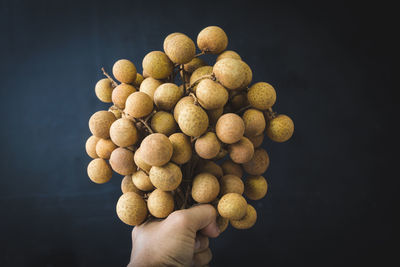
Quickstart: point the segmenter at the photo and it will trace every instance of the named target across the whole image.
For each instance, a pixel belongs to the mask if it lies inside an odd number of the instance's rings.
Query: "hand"
[[[209,245],[209,241],[208,237],[217,237],[220,232],[216,222],[216,211],[213,206],[207,204],[195,206],[189,209],[176,211],[172,213],[164,220],[154,220],[135,227],[132,232],[132,247],[131,260],[128,267],[147,266],[202,266],[206,265],[211,261],[212,255]]]

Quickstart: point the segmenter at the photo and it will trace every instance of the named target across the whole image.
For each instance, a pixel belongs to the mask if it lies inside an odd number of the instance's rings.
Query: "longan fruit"
[[[224,51],[226,48],[228,44],[228,38],[224,30],[217,26],[210,26],[205,28],[198,34],[197,39],[197,44],[200,50],[209,53],[214,54],[218,54]]]
[[[174,200],[172,195],[171,192],[166,192],[159,189],[155,189],[149,196],[147,202],[148,209],[149,211],[154,217],[159,218],[166,218],[169,214],[173,212],[174,208]]]
[[[144,78],[141,74],[137,73],[135,81],[132,83],[135,87],[140,87],[141,83],[143,82]]]
[[[111,179],[112,175],[112,171],[110,166],[105,160],[100,158],[97,158],[92,160],[89,164],[87,168],[87,172],[89,177],[91,181],[98,184],[102,184],[107,182]]]
[[[216,199],[218,195],[220,190],[220,186],[218,181],[216,177],[213,175],[209,173],[204,172],[199,174],[195,176],[193,180],[192,185],[191,195],[194,200],[199,203],[209,203]]]
[[[229,219],[223,217],[219,215],[218,215],[216,219],[216,222],[219,229],[220,233],[224,232],[227,228],[229,224]]]
[[[228,174],[221,177],[220,181],[220,194],[223,195],[227,194],[228,193],[234,193],[243,194],[244,190],[244,184],[240,177],[235,176],[235,175]]]
[[[111,107],[110,107],[108,111],[113,113],[115,115],[116,119],[120,119],[122,117],[122,113],[120,109],[117,109],[113,107],[115,106]]]
[[[184,65],[184,71],[185,71],[190,74],[191,74],[196,70],[199,68],[207,65],[205,61],[202,59],[198,57],[195,57],[189,62],[185,64]]]
[[[120,59],[114,63],[112,70],[114,77],[119,81],[123,83],[131,83],[135,81],[136,79],[137,71],[135,65],[130,61],[126,59]]]
[[[127,98],[125,106],[125,112],[129,115],[135,118],[140,118],[149,115],[153,109],[153,102],[149,96],[145,93],[141,92],[134,92]]]
[[[158,87],[154,93],[154,102],[158,108],[168,111],[173,109],[176,104],[183,94],[183,92],[178,86],[173,83],[164,83]]]
[[[171,60],[173,62],[177,64],[184,64],[190,62],[194,57],[196,52],[196,48],[194,43],[187,35],[180,33],[176,33],[178,34],[173,34],[168,36],[164,41],[164,50],[166,54]]]
[[[231,144],[228,147],[229,155],[233,162],[241,164],[247,162],[251,160],[254,154],[254,148],[253,144],[248,138],[244,137],[242,137],[237,143]]]
[[[114,89],[112,93],[112,101],[117,108],[123,109],[125,108],[125,104],[127,99],[132,93],[136,92],[136,88],[131,85],[123,83],[114,88]]]
[[[254,148],[257,148],[262,145],[263,140],[265,135],[263,133],[261,134],[256,136],[248,137],[248,138],[253,144]]]
[[[237,91],[229,91],[231,92],[235,94],[235,95],[232,96],[230,100],[231,108],[232,106],[233,110],[237,111],[249,105],[247,98],[247,93],[243,92],[237,93]]]
[[[162,166],[153,166],[150,170],[149,175],[151,182],[155,187],[164,191],[171,191],[176,189],[180,184],[182,180],[182,173],[180,167],[175,164],[170,162]]]
[[[189,82],[192,87],[193,92],[196,92],[198,83],[203,79],[205,79],[213,73],[213,67],[209,66],[203,66],[198,68],[192,73],[192,74],[190,77],[190,82]]]
[[[243,121],[241,117],[236,114],[232,113],[228,113],[223,115],[218,119],[216,126],[216,133],[219,139],[224,143],[228,144],[232,144],[238,142],[243,136],[245,130],[245,126]]]
[[[126,224],[133,226],[141,224],[147,218],[148,212],[146,203],[140,195],[136,193],[132,192],[125,192],[119,199],[116,206],[116,211],[119,218],[122,221]]]
[[[223,176],[223,172],[221,167],[217,164],[214,162],[210,160],[204,160],[198,164],[195,170],[198,175],[198,173],[202,173],[204,172],[209,173],[213,175],[219,179],[220,178]]]
[[[235,163],[230,159],[228,159],[221,164],[221,165],[224,175],[226,175],[230,174],[236,176],[240,178],[243,176],[243,172],[242,168],[239,164]]]
[[[107,78],[105,78],[98,81],[95,86],[95,93],[98,99],[103,102],[106,103],[111,103],[112,101],[111,97],[113,89],[113,87],[111,81]]]
[[[173,148],[172,144],[168,138],[168,137],[163,134],[159,133],[153,133],[144,138],[142,142],[140,147],[140,151],[141,159],[147,164],[153,166],[161,166],[165,164],[170,161],[173,152]]]
[[[162,82],[158,80],[151,77],[148,77],[147,79],[146,77],[140,85],[140,87],[139,91],[142,92],[146,93],[150,97],[153,102],[154,100],[154,94],[156,90],[162,83]]]
[[[106,139],[110,138],[109,131],[111,125],[116,119],[113,113],[107,111],[101,110],[103,111],[98,111],[91,116],[89,120],[89,128],[92,134],[99,138]]]
[[[178,124],[183,133],[189,136],[196,137],[201,135],[207,130],[209,123],[208,117],[206,112],[200,107],[196,105],[192,104],[188,104],[183,106],[179,113]]]
[[[251,137],[259,135],[263,133],[266,127],[265,118],[262,112],[258,110],[254,109],[247,109],[242,116],[245,126],[245,130],[244,135],[247,137]]]
[[[136,166],[134,162],[134,156],[133,152],[127,149],[123,148],[117,148],[111,153],[110,160],[110,164],[113,170],[119,174],[124,175],[130,175],[136,170]]]
[[[266,179],[262,176],[250,176],[246,178],[244,185],[244,192],[247,198],[251,199],[252,200],[258,200],[263,198],[267,193],[268,185]]]
[[[213,72],[218,81],[226,88],[232,90],[239,89],[245,82],[247,77],[241,60],[230,58],[224,58],[215,63],[213,68]]]
[[[143,195],[143,192],[137,188],[134,184],[130,175],[127,175],[126,177],[125,175],[121,182],[121,189],[122,193],[131,192],[138,193],[136,194]]]
[[[228,219],[233,220],[239,220],[243,218],[246,214],[247,208],[247,203],[243,196],[239,194],[235,193],[229,193],[222,196],[218,203],[218,211],[221,216]]]
[[[244,169],[248,174],[253,175],[260,175],[264,173],[267,169],[269,167],[270,161],[269,156],[266,150],[262,148],[259,148],[255,149],[254,154],[251,160],[247,162],[242,165]]]
[[[137,130],[135,125],[134,124],[131,120],[124,118],[122,118],[117,120],[111,125],[110,130],[110,137],[113,142],[118,146],[123,147],[127,147],[133,145],[137,142],[139,137],[138,134],[138,130]]]
[[[144,191],[149,191],[154,189],[154,187],[149,177],[144,171],[139,170],[139,171],[133,173],[131,177],[132,177],[132,181],[133,183],[139,190]]]
[[[221,148],[217,155],[214,159],[214,160],[218,160],[224,158],[228,153],[229,152],[225,149]]]
[[[173,64],[172,62],[166,54],[160,51],[152,51],[145,56],[142,63],[143,68],[143,72],[156,79],[165,79],[172,74],[173,68]]]
[[[247,63],[243,61],[241,61],[242,68],[242,72],[245,74],[245,78],[243,82],[239,88],[239,89],[243,89],[247,88],[247,86],[251,83],[253,75],[251,69]]]
[[[96,147],[96,152],[99,157],[105,159],[109,159],[111,154],[113,150],[117,148],[117,146],[109,139],[101,139],[97,142]]]
[[[151,120],[151,128],[152,128],[154,132],[165,134],[167,137],[175,132],[176,132],[178,126],[172,114],[164,111],[157,111],[153,116]]]
[[[89,156],[94,159],[99,157],[96,152],[96,148],[97,142],[101,139],[97,137],[93,135],[92,134],[87,140],[85,145],[86,151]]]
[[[211,159],[217,156],[221,148],[221,147],[220,143],[215,134],[215,133],[211,132],[207,132],[207,133],[197,139],[195,143],[195,150],[198,155],[202,158],[207,159]]]
[[[225,51],[218,55],[218,56],[216,60],[217,61],[218,61],[224,58],[232,58],[236,59],[241,60],[241,59],[240,55],[236,52],[231,50],[227,50]]]
[[[249,89],[247,95],[248,100],[251,106],[257,109],[264,110],[266,110],[270,108],[275,104],[276,100],[276,93],[274,88],[269,84],[265,82],[260,82],[253,84]]]
[[[294,124],[291,118],[286,115],[280,114],[274,118],[269,121],[266,131],[267,136],[272,140],[276,142],[284,142],[290,139],[293,134],[294,130]]]
[[[140,149],[137,149],[134,154],[134,161],[137,166],[138,167],[143,170],[147,172],[148,173],[150,171],[151,167],[152,166],[146,163],[145,163],[140,154]]]
[[[179,115],[183,107],[187,104],[194,104],[194,98],[190,96],[186,96],[182,98],[176,103],[176,104],[174,108],[173,114],[176,121],[177,123],[178,121]]]
[[[203,79],[198,83],[196,91],[196,96],[201,106],[207,110],[210,110],[222,108],[227,103],[228,99],[228,93],[226,89],[221,85],[219,83],[215,82],[210,79]]]
[[[206,112],[209,118],[209,121],[210,125],[215,125],[223,113],[224,110],[223,107],[222,108],[210,110],[206,110]]]
[[[191,158],[192,154],[192,149],[190,141],[188,137],[182,133],[175,133],[169,136],[169,140],[171,141],[173,148],[173,153],[171,159],[174,163],[179,164],[184,164],[188,162]]]
[[[248,229],[252,227],[256,223],[257,217],[257,213],[253,206],[247,203],[246,214],[242,219],[238,220],[230,220],[231,225],[235,228],[238,229]]]

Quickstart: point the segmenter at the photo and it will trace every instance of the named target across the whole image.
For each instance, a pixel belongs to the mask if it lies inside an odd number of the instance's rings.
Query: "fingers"
[[[196,237],[195,242],[194,253],[198,253],[203,251],[209,247],[209,241],[208,237],[205,236],[201,234],[198,234]]]
[[[209,248],[201,252],[194,254],[192,265],[193,266],[204,266],[208,264],[211,260],[212,258],[212,254],[210,249]]]
[[[214,207],[208,204],[198,205],[186,210],[185,211],[185,216],[187,216],[189,223],[190,221],[189,227],[195,232],[202,230],[202,234],[211,237],[217,237],[219,234],[219,229],[216,224],[216,211]]]

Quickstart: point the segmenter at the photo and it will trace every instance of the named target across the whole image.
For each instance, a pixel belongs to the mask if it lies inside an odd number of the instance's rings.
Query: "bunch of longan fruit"
[[[112,73],[117,82],[102,69],[106,78],[99,80],[95,87],[96,96],[103,102],[113,104],[108,110],[97,111],[90,117],[89,127],[92,134],[86,142],[86,152],[93,160],[88,164],[87,172],[90,179],[95,183],[101,184],[110,181],[113,171],[125,177],[121,181],[122,195],[117,202],[116,211],[119,218],[125,223],[132,226],[138,225],[152,218],[165,218],[175,210],[188,208],[197,203],[209,203],[215,206],[218,212],[217,222],[222,233],[229,224],[238,229],[247,229],[255,224],[257,217],[256,209],[245,200],[259,200],[266,195],[268,186],[263,174],[269,166],[270,160],[267,151],[261,147],[265,135],[275,142],[284,142],[291,138],[294,131],[293,121],[286,115],[276,113],[271,109],[277,99],[275,89],[266,82],[252,83],[252,70],[236,52],[227,50],[228,38],[224,30],[216,26],[211,26],[202,30],[197,37],[197,45],[201,52],[196,54],[196,45],[186,34],[173,33],[164,38],[163,51],[152,51],[145,56],[142,63],[143,75],[139,74],[134,64],[126,59],[119,60],[113,65]],[[215,65],[210,66],[200,57],[205,54],[217,55]]]

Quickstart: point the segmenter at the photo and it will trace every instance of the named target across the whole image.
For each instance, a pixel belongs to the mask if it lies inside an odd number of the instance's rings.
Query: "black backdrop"
[[[247,1],[187,1],[183,2],[125,1],[1,1],[0,18],[1,39],[0,136],[1,147],[0,212],[0,266],[123,266],[129,261],[131,228],[118,221],[114,207],[120,194],[120,177],[116,175],[106,185],[95,185],[87,178],[86,169],[89,159],[84,150],[85,141],[90,134],[87,123],[91,114],[106,107],[94,96],[94,85],[101,76],[100,66],[110,70],[114,61],[120,58],[130,58],[141,71],[141,60],[150,50],[161,50],[163,39],[171,32],[180,31],[195,39],[201,29],[210,25],[220,25],[229,35],[229,49],[238,51],[253,70],[255,81],[266,81],[275,86],[279,98],[274,108],[293,117],[296,129],[294,137],[285,144],[266,142],[272,164],[266,174],[270,186],[267,198],[255,203],[260,218],[254,228],[244,231],[229,229],[211,243],[214,266],[352,266],[374,262],[382,266],[392,261],[394,248],[388,245],[394,234],[393,210],[397,199],[395,195],[399,184],[394,169],[397,132],[393,129],[398,122],[392,109],[399,102],[394,96],[394,45],[391,36],[398,33],[394,29],[395,16],[393,7],[333,1],[266,1],[262,3]]]

